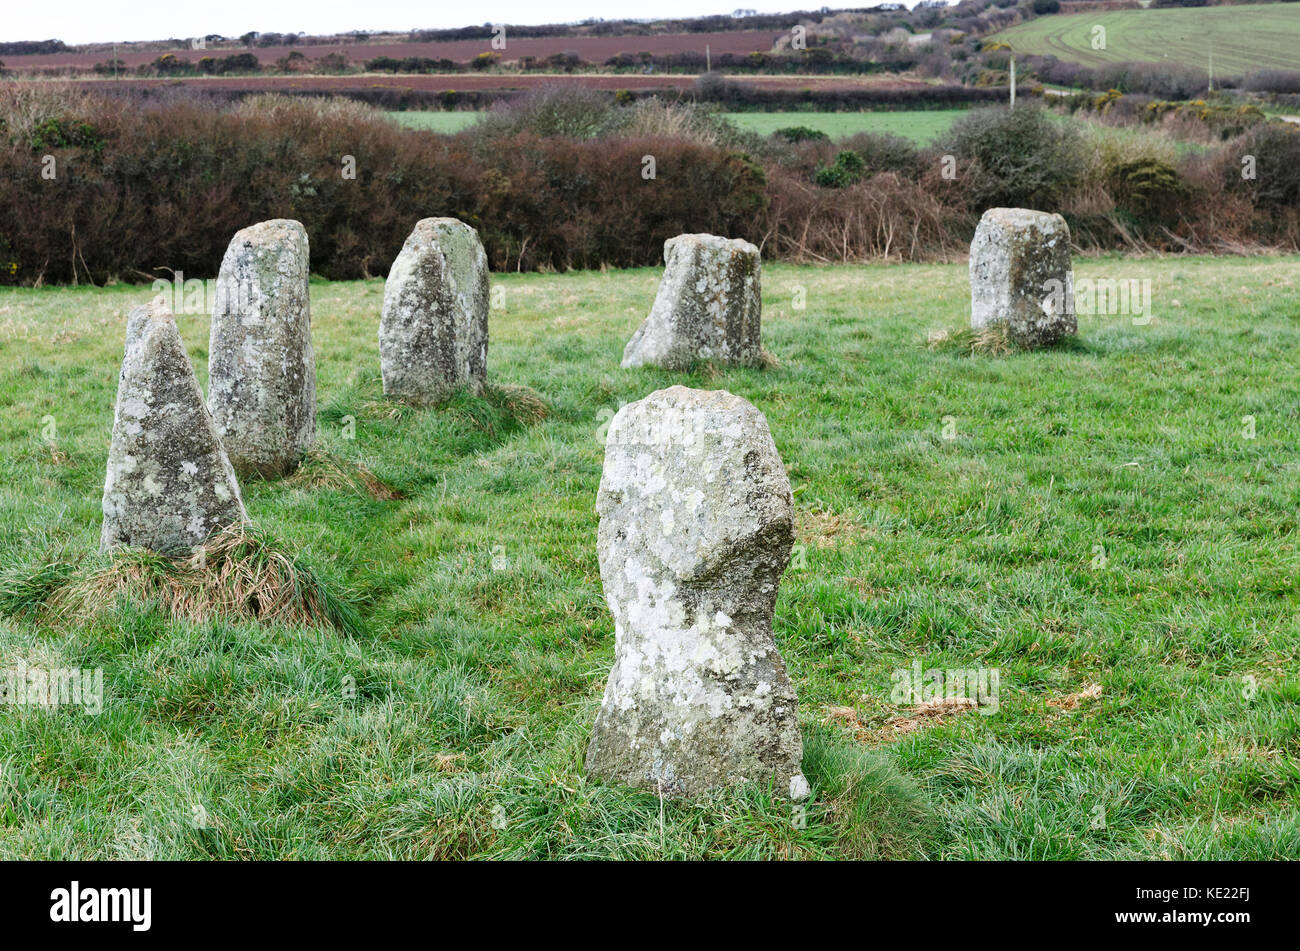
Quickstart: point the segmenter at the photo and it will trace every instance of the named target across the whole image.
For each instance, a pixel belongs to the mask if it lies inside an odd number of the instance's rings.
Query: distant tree
[[[317,72],[330,73],[337,73],[346,72],[349,67],[349,61],[342,53],[332,52],[315,59],[315,68]]]
[[[41,41],[26,41],[0,42],[0,55],[21,55],[54,53],[71,51],[63,41],[52,39]]]
[[[187,60],[179,58],[170,52],[155,59],[151,65],[153,70],[159,75],[176,75],[190,71],[194,68]]]
[[[303,53],[297,50],[293,50],[283,57],[276,60],[276,68],[280,71],[286,73],[294,72],[302,68],[306,63],[306,58]]]
[[[260,69],[260,63],[257,57],[251,53],[240,53],[225,57],[221,62],[221,72],[227,73],[256,71]]]

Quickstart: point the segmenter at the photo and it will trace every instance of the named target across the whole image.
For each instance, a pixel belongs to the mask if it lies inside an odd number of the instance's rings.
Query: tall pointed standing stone
[[[105,551],[117,545],[142,547],[162,552],[184,550],[203,543],[212,533],[247,520],[236,479],[187,356],[174,319],[162,297],[148,305],[135,308],[128,317],[124,358],[121,368],[104,492],[101,546]]]
[[[761,258],[758,249],[750,242],[704,234],[681,234],[664,242],[665,270],[649,315],[626,345],[621,366],[627,368],[653,364],[671,370],[684,370],[700,360],[754,366],[762,363],[761,330]]]
[[[308,237],[301,223],[278,218],[243,229],[234,236],[224,256],[217,281],[209,349],[209,405],[233,466],[241,477],[275,478],[293,471],[315,439],[316,411],[315,389],[316,377],[312,345],[308,282],[309,268]]]
[[[763,414],[745,400],[723,391],[704,391],[675,386],[624,407],[610,423],[598,500],[598,554],[604,592],[615,622],[615,657],[586,758],[591,775],[679,797],[743,781],[776,781],[782,794],[801,799],[809,790],[801,772],[802,744],[797,722],[795,693],[773,638],[772,623],[778,585],[793,546],[793,495]]]
[[[386,281],[379,337],[384,396],[422,406],[442,401],[459,388],[481,393],[485,378],[488,340],[489,285],[487,257],[475,229],[454,218],[429,218],[418,221],[395,261]]]
[[[1017,345],[1031,349],[1050,345],[1060,338],[1077,332],[1068,226],[1061,215],[1023,209],[995,208],[984,211],[970,247],[971,329],[978,331],[997,325],[1004,325],[1008,338]]]

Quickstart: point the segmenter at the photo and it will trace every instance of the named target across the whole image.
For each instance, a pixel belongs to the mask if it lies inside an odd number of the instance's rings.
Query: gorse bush
[[[1085,138],[1091,150],[1085,150],[1087,168],[1081,191],[1099,190],[1130,232],[1142,233],[1168,225],[1176,219],[1180,204],[1189,190],[1177,167],[1177,151],[1170,141],[1147,135],[1134,135],[1127,131],[1094,127]]]
[[[911,178],[917,178],[923,171],[921,166],[932,158],[908,140],[896,135],[864,132],[849,137],[841,143],[859,155],[869,170],[873,172],[890,171]]]
[[[968,185],[971,200],[978,209],[1000,206],[1026,207],[1049,211],[1058,211],[1070,187],[1079,180],[1083,171],[1080,136],[1074,128],[1055,120],[1041,108],[1023,106],[1014,110],[998,107],[976,110],[957,120],[948,134],[945,147],[959,159],[970,162]]]
[[[837,154],[832,164],[819,167],[813,177],[814,183],[823,188],[841,188],[860,181],[867,172],[867,164],[857,152],[850,150],[843,150]]]
[[[1162,220],[1169,217],[1185,188],[1176,169],[1171,165],[1153,157],[1118,161],[1107,169],[1107,181],[1108,189],[1118,208],[1139,219]]]

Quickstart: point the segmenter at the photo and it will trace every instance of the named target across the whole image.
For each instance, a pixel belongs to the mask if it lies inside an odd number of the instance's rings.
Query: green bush
[[[46,117],[37,123],[31,135],[30,146],[32,150],[37,151],[53,148],[86,148],[96,152],[102,150],[104,141],[89,123],[68,118]]]
[[[825,132],[805,126],[782,127],[771,134],[791,143],[797,143],[807,141],[815,141],[828,140],[829,136]]]
[[[529,133],[540,136],[580,139],[596,138],[611,130],[620,120],[617,107],[608,95],[588,87],[549,85],[530,92],[516,99],[502,102],[481,116],[473,128],[475,135],[494,138]]]
[[[1227,151],[1235,160],[1227,163],[1228,188],[1247,195],[1255,207],[1270,210],[1279,210],[1285,207],[1300,205],[1300,130],[1280,123],[1275,123],[1259,127],[1238,139]],[[1254,174],[1252,178],[1244,174],[1252,165]]]
[[[813,176],[814,183],[820,187],[829,188],[842,188],[860,181],[867,174],[867,164],[858,153],[850,150],[845,150],[838,153],[832,164],[818,167]]]
[[[1093,194],[1099,186],[1113,202],[1115,212],[1130,230],[1150,234],[1156,226],[1169,226],[1178,216],[1179,207],[1189,195],[1189,186],[1182,176],[1175,147],[1167,140],[1147,135],[1136,135],[1124,130],[1094,128],[1087,137],[1092,150],[1085,151],[1092,156],[1086,176],[1085,193]]]
[[[922,157],[921,150],[910,141],[898,135],[865,132],[856,134],[843,141],[843,145],[851,149],[863,159],[867,168],[873,173],[891,171],[910,178],[916,178],[921,170]]]
[[[1161,159],[1145,157],[1117,162],[1107,169],[1106,180],[1107,188],[1118,209],[1128,213],[1138,220],[1149,222],[1165,220],[1174,212],[1185,188],[1176,168]]]
[[[1024,207],[1050,211],[1057,209],[1069,189],[1080,181],[1084,167],[1079,133],[1071,126],[1054,119],[1040,107],[1025,106],[1012,110],[999,106],[974,111],[956,121],[945,140],[945,150],[971,163],[969,178],[970,197],[978,210],[999,206]]]

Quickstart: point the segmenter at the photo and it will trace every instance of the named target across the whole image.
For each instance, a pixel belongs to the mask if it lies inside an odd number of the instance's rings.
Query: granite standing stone
[[[204,542],[213,533],[247,519],[234,473],[187,356],[174,319],[163,298],[135,309],[129,314],[102,504],[104,516],[100,547],[135,546],[166,553],[187,550]]]
[[[1060,338],[1077,332],[1068,226],[1060,215],[1024,209],[992,208],[983,214],[970,247],[971,327],[978,332],[998,324],[1005,325],[1008,338],[1017,345],[1031,349],[1050,345]]]
[[[747,401],[723,391],[702,391],[675,386],[624,407],[611,421],[598,500],[598,552],[603,588],[615,625],[615,657],[587,755],[587,770],[593,777],[683,797],[743,781],[776,781],[781,794],[801,799],[809,790],[801,772],[802,744],[796,716],[796,696],[773,637],[772,620],[778,585],[793,546],[792,491],[763,414]]]
[[[308,237],[301,223],[277,218],[239,231],[228,246],[218,276],[209,347],[209,406],[232,463],[240,477],[274,478],[293,472],[316,437],[315,360],[312,347],[308,283],[309,267]]]
[[[664,247],[665,270],[649,315],[626,345],[621,366],[627,368],[653,364],[670,370],[684,370],[699,360],[754,366],[762,364],[761,325],[761,259],[758,249],[748,242],[705,234],[684,234],[667,240]]]
[[[488,340],[489,287],[487,257],[475,229],[454,218],[429,218],[418,222],[393,265],[386,282],[379,337],[384,396],[420,406],[441,402],[459,388],[481,393],[485,381]]]

